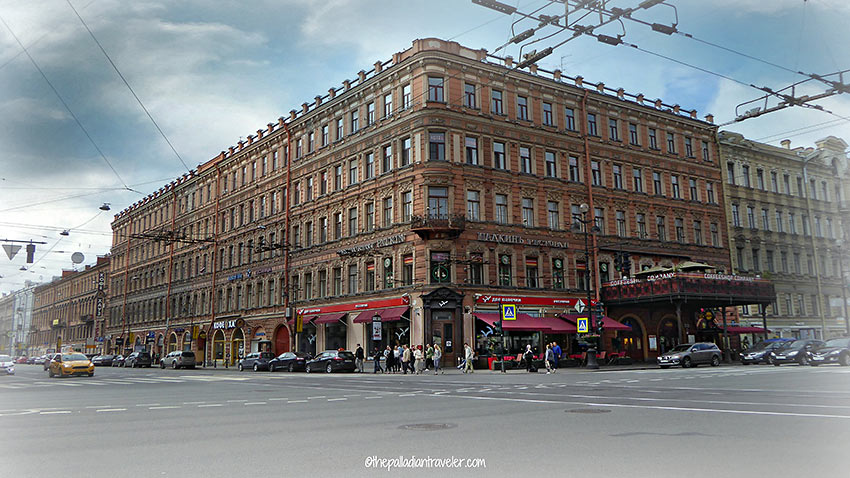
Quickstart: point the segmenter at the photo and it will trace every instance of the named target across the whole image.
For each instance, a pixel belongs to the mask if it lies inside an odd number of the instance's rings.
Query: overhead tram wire
[[[171,149],[186,170],[191,173],[191,170],[177,151],[169,139],[162,130],[149,111],[128,82],[104,48],[87,24],[73,5],[70,0],[65,0],[68,4],[87,31],[93,40],[97,45],[112,67],[124,83],[152,123]]]
[[[124,187],[123,189],[143,195],[142,193],[131,188],[127,184],[120,175],[79,119],[69,106],[38,64],[2,16],[0,16],[0,20],[9,32],[37,70],[53,92],[71,116],[90,142],[100,155]]]
[[[847,120],[841,119],[835,119],[827,121],[810,125],[781,132],[755,139],[757,141],[774,140],[770,138],[779,138],[791,134],[793,135],[806,134],[807,132],[798,133],[801,131],[826,126],[828,127],[837,126]]]

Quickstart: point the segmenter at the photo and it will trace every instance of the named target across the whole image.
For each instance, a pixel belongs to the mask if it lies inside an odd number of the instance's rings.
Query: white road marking
[[[272,401],[279,401],[288,400],[288,398],[282,397],[277,397],[273,398],[270,398],[267,400]]]
[[[247,402],[242,405],[248,406],[255,405],[264,405],[268,403],[266,402]]]
[[[59,414],[69,414],[73,413],[69,410],[61,410],[57,411],[45,411],[39,412],[40,415]]]
[[[106,412],[110,412],[125,411],[128,409],[124,408],[103,408],[105,409],[100,409],[94,410],[97,412],[95,413]]]
[[[140,407],[153,406],[157,406],[161,404],[159,403],[151,403],[147,404],[138,404],[134,406]]]
[[[106,406],[87,406],[83,408],[90,409],[101,409],[110,408],[113,406],[109,405],[104,405]]]
[[[194,405],[208,403],[204,401],[195,401],[193,402],[184,402],[181,404],[186,405]]]
[[[313,399],[317,399],[326,398],[326,396],[322,395],[324,396],[315,396],[307,397],[308,400]]]
[[[377,399],[384,398],[381,396],[367,396],[363,398],[367,400],[370,399]]]
[[[307,403],[307,400],[290,400],[292,401],[288,401],[287,403]]]
[[[149,410],[170,409],[178,409],[182,407],[178,406],[155,406],[153,407],[149,407]]]
[[[202,404],[197,406],[199,407],[197,408],[214,407],[220,407],[224,405],[222,404]]]
[[[335,401],[344,401],[349,399],[342,397],[344,398],[337,398],[327,399],[328,402]]]
[[[233,400],[227,400],[228,403],[239,403],[246,402],[249,400],[243,399],[235,399]]]

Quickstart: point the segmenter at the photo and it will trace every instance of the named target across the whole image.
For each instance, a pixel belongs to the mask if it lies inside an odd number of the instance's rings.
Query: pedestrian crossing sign
[[[578,333],[588,333],[589,331],[588,323],[588,319],[589,318],[586,317],[582,318],[578,318],[577,321],[577,329]]]
[[[501,318],[503,321],[508,320],[516,320],[516,304],[501,304]]]

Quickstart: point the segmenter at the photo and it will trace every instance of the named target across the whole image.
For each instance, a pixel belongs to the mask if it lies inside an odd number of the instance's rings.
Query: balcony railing
[[[440,236],[457,237],[465,228],[466,220],[465,216],[458,214],[436,214],[430,213],[423,216],[411,216],[411,230],[415,232],[424,238],[434,238]]]
[[[677,300],[687,300],[707,302],[721,301],[727,305],[741,305],[761,303],[766,304],[773,302],[776,297],[774,284],[766,279],[744,276],[708,273],[690,273],[672,272],[659,274],[643,279],[624,279],[603,284],[601,294],[604,303],[615,304]]]

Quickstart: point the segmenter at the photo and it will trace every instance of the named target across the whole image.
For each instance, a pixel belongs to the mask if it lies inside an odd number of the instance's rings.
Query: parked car
[[[94,366],[90,360],[84,354],[77,352],[71,353],[62,353],[56,354],[50,363],[48,371],[50,377],[62,377],[72,375],[83,375],[94,376]]]
[[[771,353],[771,358],[773,365],[778,366],[790,363],[796,363],[799,365],[808,365],[808,352],[815,348],[822,346],[824,342],[814,339],[799,339],[791,342],[787,342],[781,347]]]
[[[35,364],[39,363],[36,361],[41,357],[39,356],[32,356],[27,359],[27,364]]]
[[[191,351],[172,351],[160,360],[160,368],[170,367],[174,369],[185,368],[190,368],[194,369],[196,365],[196,360],[195,353]]]
[[[817,366],[821,364],[838,363],[843,366],[850,366],[850,337],[845,337],[841,338],[833,338],[826,341],[823,345],[814,348],[808,352],[808,361],[813,366]]]
[[[146,367],[150,368],[152,365],[152,359],[150,353],[146,351],[142,351],[138,352],[134,352],[124,359],[124,366],[133,368],[142,367]]]
[[[239,361],[237,370],[242,371],[246,368],[250,368],[254,371],[264,370],[268,370],[268,365],[271,360],[275,358],[272,352],[254,352],[249,354]]]
[[[11,356],[7,355],[0,355],[0,374],[7,375],[14,375],[15,371],[15,362]]]
[[[51,361],[58,355],[60,354],[57,353],[49,353],[45,355],[45,358],[43,362],[43,367],[46,372],[49,368]]]
[[[680,365],[684,368],[695,367],[699,364],[709,364],[712,366],[716,366],[720,364],[721,351],[716,344],[708,342],[688,344],[681,344],[666,352],[657,358],[658,365],[662,368],[668,368],[672,366]]]
[[[326,350],[305,364],[305,370],[308,374],[314,371],[325,370],[326,373],[331,373],[334,371],[343,371],[354,372],[355,368],[355,357],[353,353],[349,351]]]
[[[121,354],[113,356],[112,367],[124,367],[125,365],[125,357]]]
[[[792,339],[767,339],[756,344],[751,348],[745,350],[739,354],[740,361],[744,365],[763,363],[768,364],[772,363],[770,353],[771,352],[779,348]]]
[[[24,356],[20,356],[15,362],[17,364],[26,364],[28,360],[28,357]]]
[[[277,370],[287,370],[290,372],[304,370],[307,362],[313,358],[309,353],[303,352],[286,352],[269,361],[268,368],[271,373]]]
[[[96,366],[112,366],[115,356],[107,354],[108,355],[99,355],[92,358],[92,363]]]

